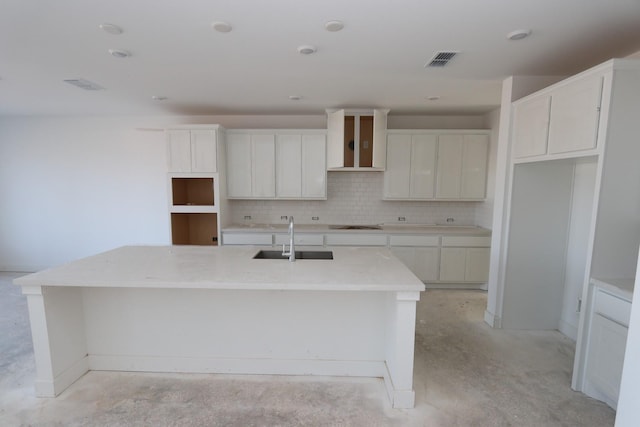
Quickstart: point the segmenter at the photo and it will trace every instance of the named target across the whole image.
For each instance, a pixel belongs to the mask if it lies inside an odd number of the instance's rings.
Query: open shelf
[[[206,178],[196,178],[174,177],[171,180],[172,202],[173,206],[214,206],[214,178],[210,177]]]
[[[217,213],[171,213],[171,219],[172,243],[175,245],[217,245],[217,238],[218,234],[217,225]]]

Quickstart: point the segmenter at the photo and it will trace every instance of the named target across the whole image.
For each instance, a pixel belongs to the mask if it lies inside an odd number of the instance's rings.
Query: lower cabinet
[[[418,278],[424,282],[433,282],[438,281],[439,247],[391,247],[390,249],[394,255],[398,257]]]
[[[442,283],[444,287],[459,284],[479,284],[486,283],[488,279],[490,248],[490,236],[455,236],[372,233],[301,233],[295,233],[295,245],[304,246],[351,246],[388,247],[395,256],[401,261],[421,280],[426,283],[437,284]],[[289,234],[282,232],[254,232],[226,231],[222,233],[223,245],[233,245],[280,246],[289,244]]]
[[[590,396],[606,403],[613,408],[617,407],[623,367],[631,308],[631,302],[621,298],[595,287],[593,311],[591,313],[591,321],[586,363],[586,382],[585,393]]]
[[[453,237],[445,236],[442,239],[442,244],[440,262],[439,280],[443,282],[459,282],[484,283],[488,281],[490,250],[490,237],[484,237],[472,236],[468,237],[458,236]]]

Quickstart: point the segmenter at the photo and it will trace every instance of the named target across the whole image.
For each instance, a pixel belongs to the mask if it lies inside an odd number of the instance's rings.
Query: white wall
[[[135,130],[142,121],[128,118],[1,118],[0,123],[0,198],[2,205],[0,212],[0,269],[31,271],[55,265],[126,244],[166,244],[169,240],[166,188],[166,152],[163,133]]]

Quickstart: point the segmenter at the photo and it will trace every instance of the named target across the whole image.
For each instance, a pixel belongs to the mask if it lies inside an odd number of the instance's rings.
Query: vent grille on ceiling
[[[441,52],[436,52],[434,56],[425,64],[425,67],[443,67],[448,64],[448,62],[456,56],[458,52],[454,51],[439,51]]]
[[[64,80],[64,82],[75,86],[85,90],[103,90],[104,88],[97,84],[93,82],[89,81],[85,79],[66,79],[68,80]]]

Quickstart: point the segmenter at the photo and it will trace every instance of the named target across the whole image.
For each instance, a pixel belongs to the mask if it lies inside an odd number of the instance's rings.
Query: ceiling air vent
[[[89,81],[85,79],[66,79],[68,80],[64,80],[64,82],[78,87],[85,90],[103,90],[104,88],[97,84],[93,82]]]
[[[425,67],[443,67],[448,64],[448,62],[459,52],[453,51],[439,51],[441,52],[436,52],[434,56],[425,65]]]

